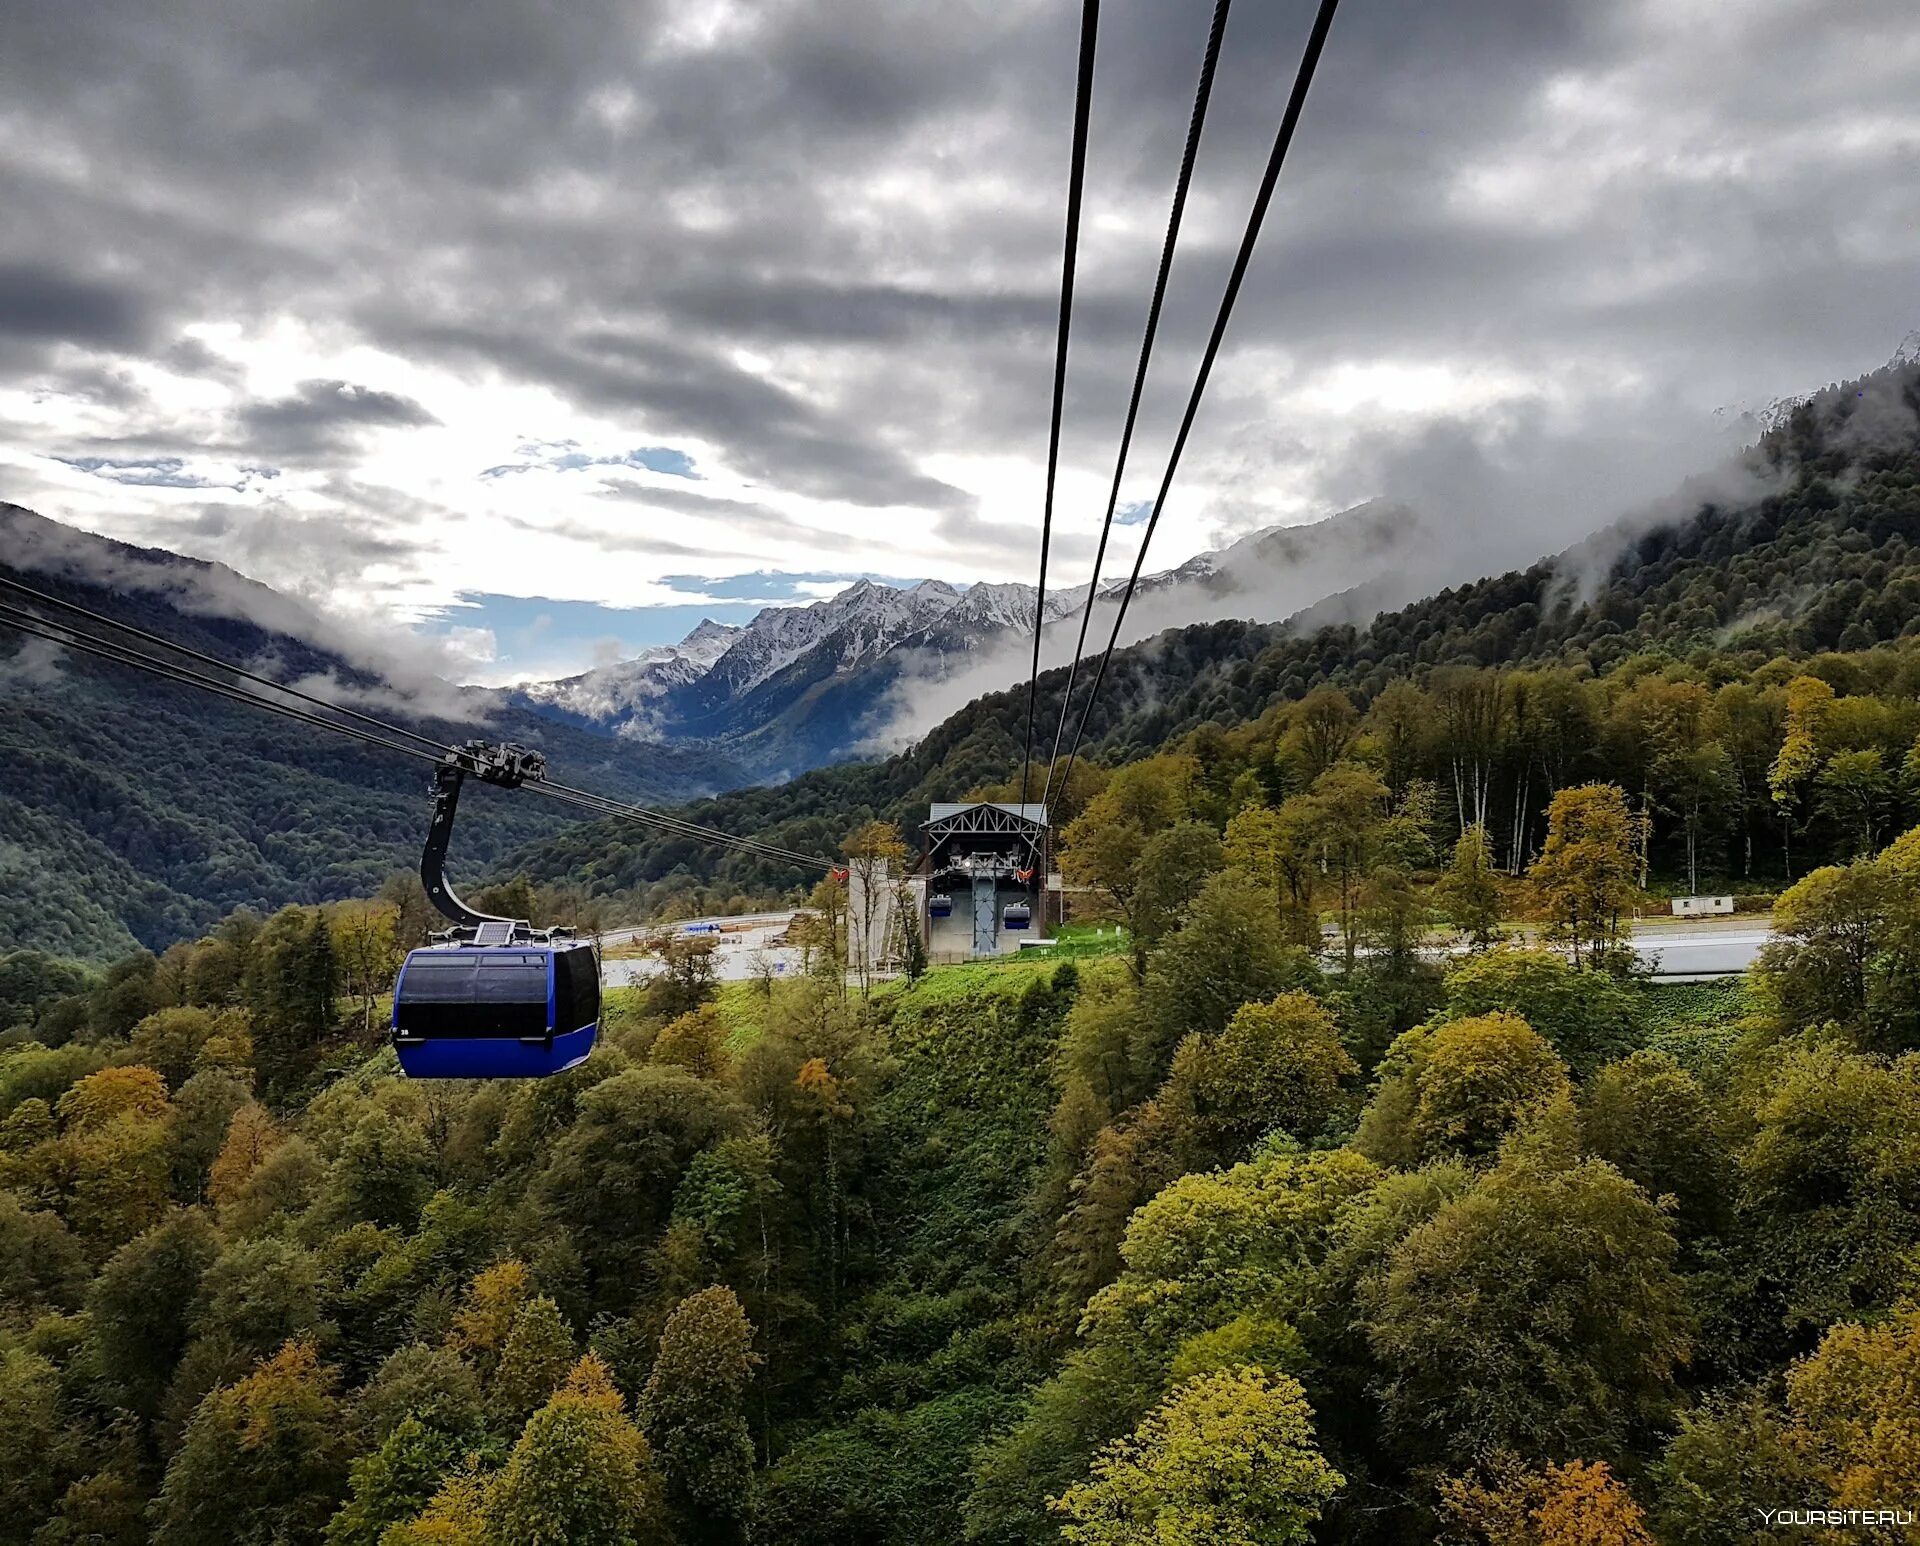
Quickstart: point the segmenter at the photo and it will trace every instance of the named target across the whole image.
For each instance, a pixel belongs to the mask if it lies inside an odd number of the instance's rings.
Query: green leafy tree
[[[489,1390],[489,1404],[498,1418],[510,1427],[524,1421],[528,1414],[545,1402],[566,1377],[578,1354],[573,1335],[554,1300],[540,1295],[521,1306],[516,1313]]]
[[[1143,987],[1142,1006],[1153,1041],[1151,1064],[1155,1077],[1164,1071],[1164,1060],[1181,1036],[1189,1032],[1218,1033],[1244,1003],[1267,1000],[1289,989],[1313,990],[1322,986],[1319,973],[1306,953],[1286,942],[1286,931],[1270,898],[1252,882],[1230,871],[1209,877],[1197,895],[1181,927],[1155,957]]]
[[[307,1077],[315,1065],[322,1045],[334,1030],[338,971],[331,930],[323,910],[292,907],[282,910],[262,928],[251,948],[244,989],[252,1023],[256,1064],[268,1091],[289,1092]]]
[[[56,1109],[63,1128],[60,1147],[65,1180],[64,1215],[76,1233],[109,1251],[163,1218],[170,1205],[171,1158],[167,1118],[171,1111],[159,1073],[141,1067],[114,1067],[86,1076],[61,1097]]]
[[[1832,1020],[1864,1030],[1869,1005],[1870,975],[1891,898],[1886,873],[1872,862],[1858,861],[1845,867],[1832,866],[1815,869],[1789,888],[1776,902],[1773,917],[1774,936],[1756,962],[1760,982],[1777,1003],[1785,1024],[1797,1026]]]
[[[1837,826],[1852,834],[1854,855],[1864,857],[1874,852],[1895,795],[1895,781],[1877,747],[1835,753],[1814,779],[1817,808]]]
[[[1505,914],[1505,902],[1494,867],[1492,846],[1484,827],[1475,824],[1463,831],[1454,846],[1448,867],[1436,885],[1436,899],[1455,928],[1472,950],[1483,950],[1497,941]]]
[[[245,1018],[234,1011],[215,1013],[199,1007],[167,1007],[145,1017],[132,1028],[127,1055],[136,1063],[158,1070],[172,1090],[178,1091],[195,1072],[202,1052],[208,1041],[217,1035],[245,1034]]]
[[[1730,1157],[1718,1133],[1717,1113],[1700,1084],[1667,1053],[1643,1049],[1598,1071],[1587,1087],[1581,1128],[1588,1147],[1656,1198],[1670,1196],[1678,1203],[1678,1220],[1692,1235],[1703,1235],[1723,1223],[1732,1192]]]
[[[198,1546],[211,1541],[300,1544],[319,1542],[347,1486],[348,1458],[334,1371],[320,1362],[312,1343],[295,1341],[234,1385],[216,1389],[200,1403],[168,1468],[154,1509],[156,1546]]]
[[[248,1081],[224,1069],[209,1069],[194,1074],[179,1089],[174,1101],[170,1132],[172,1155],[172,1189],[175,1199],[190,1205],[206,1201],[212,1168],[226,1142],[234,1116],[252,1101]]]
[[[89,993],[87,1012],[88,1030],[95,1039],[107,1041],[124,1039],[139,1021],[167,1004],[166,993],[159,976],[158,961],[150,952],[141,951],[113,963]]]
[[[43,1016],[62,1000],[86,993],[92,984],[91,975],[83,966],[35,949],[17,949],[0,953],[0,1030],[24,1030],[34,1035]]]
[[[1123,917],[1136,941],[1136,969],[1144,966],[1144,948],[1139,940],[1135,911],[1139,880],[1138,863],[1150,838],[1188,816],[1199,765],[1191,756],[1168,754],[1147,758],[1119,769],[1079,815],[1062,832],[1061,868],[1068,882],[1102,893]]]
[[[0,1349],[0,1511],[0,1540],[25,1543],[32,1524],[48,1516],[76,1459],[61,1413],[59,1372],[48,1360],[17,1346]]]
[[[1289,723],[1285,750],[1298,764],[1302,782],[1311,783],[1341,761],[1352,747],[1359,731],[1359,717],[1350,697],[1337,687],[1318,687],[1295,705]]]
[[[1791,835],[1808,787],[1823,761],[1835,693],[1830,685],[1815,676],[1805,675],[1795,677],[1786,688],[1784,737],[1767,775],[1768,788],[1783,823],[1783,839],[1787,845],[1787,869],[1791,876]]]
[[[561,1389],[528,1421],[505,1466],[489,1490],[484,1507],[485,1539],[489,1546],[631,1546],[665,1539],[660,1481],[646,1440],[631,1420],[604,1364],[590,1353],[577,1364]]]
[[[736,1134],[745,1124],[743,1111],[722,1090],[677,1068],[649,1067],[626,1070],[602,1081],[580,1098],[580,1116],[555,1145],[534,1185],[533,1196],[555,1221],[571,1229],[589,1268],[612,1286],[637,1269],[652,1234],[668,1214],[677,1184],[694,1156],[718,1140]]]
[[[472,1366],[450,1347],[430,1347],[417,1341],[395,1351],[382,1362],[356,1396],[353,1417],[354,1429],[370,1446],[377,1447],[405,1420],[412,1418],[441,1433],[476,1438],[483,1425],[485,1410],[479,1378]]]
[[[1155,834],[1144,843],[1134,867],[1133,931],[1138,944],[1152,949],[1176,929],[1206,878],[1222,866],[1221,841],[1211,826],[1188,819]]]
[[[1538,1119],[1569,1093],[1567,1070],[1550,1045],[1519,1017],[1497,1011],[1416,1029],[1399,1037],[1380,1066],[1374,1094],[1363,1116],[1354,1145],[1381,1163],[1406,1166],[1453,1157],[1476,1159],[1491,1155],[1515,1129]]]
[[[1445,1203],[1392,1249],[1376,1286],[1365,1295],[1369,1343],[1382,1368],[1381,1390],[1387,1431],[1405,1458],[1464,1465],[1503,1447],[1527,1458],[1620,1453],[1638,1424],[1660,1414],[1672,1399],[1674,1372],[1690,1353],[1691,1321],[1685,1286],[1673,1269],[1676,1247],[1668,1221],[1641,1191],[1605,1162],[1580,1159],[1569,1135],[1549,1130],[1515,1143],[1471,1190]]]
[[[1885,1497],[1909,1497],[1920,1484],[1920,1405],[1912,1396],[1920,1376],[1920,1305],[1909,1303],[1879,1325],[1844,1323],[1829,1330],[1814,1354],[1793,1368],[1787,1376],[1788,1442],[1804,1469],[1824,1489],[1828,1506],[1843,1509],[1883,1509]]]
[[[1300,1139],[1316,1135],[1336,1112],[1342,1084],[1360,1072],[1342,1044],[1332,1017],[1312,996],[1294,990],[1264,1003],[1245,1004],[1217,1037],[1191,1036],[1177,1049],[1164,1101],[1180,1128],[1184,1156],[1192,1166],[1236,1162],[1268,1131],[1278,1129]]]
[[[1655,1513],[1659,1541],[1674,1546],[1784,1546],[1807,1537],[1804,1528],[1783,1524],[1767,1528],[1766,1512],[1777,1510],[1781,1493],[1812,1500],[1819,1492],[1802,1458],[1789,1446],[1781,1416],[1758,1391],[1716,1395],[1676,1416],[1676,1430],[1651,1475],[1657,1490]]]
[[[67,1488],[52,1516],[32,1535],[33,1546],[145,1546],[149,1539],[147,1520],[148,1497],[129,1461],[111,1465],[82,1478]]]
[[[194,1325],[196,1335],[223,1337],[235,1346],[263,1356],[291,1339],[318,1333],[321,1325],[323,1281],[318,1256],[292,1240],[270,1236],[231,1241],[207,1268],[200,1285],[199,1308]]]
[[[28,1322],[47,1310],[68,1310],[78,1305],[89,1275],[84,1253],[57,1214],[23,1207],[16,1194],[0,1190],[0,1321],[18,1320]]]
[[[546,921],[539,910],[539,899],[532,881],[525,873],[517,873],[505,881],[481,888],[474,893],[472,905],[479,911],[540,925]]]
[[[1320,874],[1318,847],[1319,809],[1310,798],[1298,796],[1275,808],[1260,802],[1243,806],[1227,823],[1222,853],[1227,864],[1267,891],[1281,911],[1288,943],[1316,950],[1322,945],[1316,899]]]
[[[894,926],[902,943],[901,969],[909,984],[916,983],[925,975],[930,963],[920,915],[912,892],[904,883],[895,888],[893,903],[895,915]],[[766,996],[772,996],[772,976],[770,968],[760,977]]]
[[[434,1190],[434,1153],[422,1127],[378,1107],[369,1107],[354,1123],[342,1143],[330,1177],[331,1199],[338,1218],[347,1222],[363,1220],[379,1225],[411,1229]]]
[[[1920,1112],[1920,1057],[1909,1055],[1891,1063],[1822,1042],[1788,1049],[1767,1072],[1757,1092],[1750,1137],[1738,1154],[1740,1216],[1758,1263],[1782,1289],[1781,1316],[1789,1326],[1823,1326],[1867,1309],[1891,1307],[1910,1283],[1910,1255],[1920,1244],[1920,1143],[1915,1143],[1916,1112]]]
[[[447,1342],[483,1372],[489,1374],[496,1368],[519,1315],[534,1296],[533,1278],[525,1264],[515,1257],[491,1264],[471,1278],[460,1308],[453,1318]]]
[[[659,1353],[638,1404],[638,1416],[662,1473],[677,1540],[689,1544],[743,1542],[750,1505],[754,1455],[745,1408],[757,1357],[752,1348],[752,1329],[733,1290],[718,1285],[685,1298],[671,1312],[661,1333]]]
[[[194,1310],[205,1275],[220,1253],[219,1235],[203,1212],[189,1209],[179,1212],[114,1252],[88,1291],[88,1307],[98,1366],[122,1405],[145,1416],[154,1416],[191,1334]]]
[[[476,1469],[465,1469],[450,1476],[415,1519],[388,1527],[381,1537],[381,1546],[491,1546],[486,1509],[489,1499],[489,1479]]]
[[[1327,768],[1314,781],[1309,792],[1316,829],[1316,844],[1323,869],[1334,881],[1346,969],[1353,971],[1360,939],[1362,890],[1365,878],[1376,858],[1389,797],[1386,785],[1371,771],[1347,763]]]
[[[1585,1077],[1601,1065],[1626,1055],[1640,1042],[1645,1017],[1642,998],[1635,988],[1605,972],[1573,966],[1551,951],[1506,947],[1477,954],[1454,965],[1445,978],[1446,1012],[1461,1018],[1500,1012],[1515,1014],[1543,1036],[1577,1075]]]
[[[1245,1366],[1197,1377],[1178,1388],[1127,1438],[1114,1442],[1095,1459],[1090,1480],[1069,1489],[1054,1505],[1064,1518],[1063,1538],[1080,1546],[1304,1546],[1322,1512],[1346,1481],[1319,1453],[1305,1395],[1294,1379]]]
[[[380,1443],[376,1450],[353,1461],[349,1473],[350,1496],[328,1525],[324,1536],[327,1546],[379,1546],[388,1527],[410,1520],[422,1512],[463,1457],[463,1446],[458,1438],[409,1416],[403,1419]]]

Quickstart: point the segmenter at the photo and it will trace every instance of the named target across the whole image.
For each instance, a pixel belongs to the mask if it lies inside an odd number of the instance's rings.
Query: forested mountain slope
[[[198,932],[235,906],[274,907],[368,893],[388,874],[415,864],[427,817],[424,764],[26,637],[0,626],[0,944],[102,960],[140,943],[155,948]],[[255,663],[289,681],[317,677],[380,692],[380,680],[304,636],[299,606],[216,566],[86,536],[15,507],[0,505],[0,573],[222,658]],[[454,741],[484,734],[542,746],[568,778],[629,799],[674,799],[732,776],[704,750],[661,748],[641,759],[607,736],[542,719],[488,694],[462,694],[440,685],[434,707],[473,719],[428,718],[389,693],[375,701],[375,712]],[[470,876],[513,846],[567,825],[559,806],[482,789],[461,826],[456,860]],[[272,627],[246,618],[241,609],[285,623]],[[229,611],[207,610],[221,596]]]
[[[1147,754],[1210,722],[1233,726],[1326,683],[1346,688],[1363,706],[1395,678],[1421,678],[1438,666],[1555,665],[1601,673],[1639,653],[1723,658],[1738,675],[1779,654],[1802,656],[1893,641],[1920,628],[1920,369],[1906,362],[1814,395],[1713,485],[1749,490],[1745,497],[1633,519],[1568,553],[1377,615],[1369,625],[1312,626],[1318,608],[1292,623],[1258,625],[1229,621],[1170,631],[1116,655],[1088,729],[1092,754],[1108,763]],[[773,788],[741,790],[689,807],[697,820],[823,853],[868,814],[917,822],[926,803],[1006,778],[1018,759],[1025,689],[983,696],[946,721],[909,752],[880,763],[822,770]],[[573,830],[515,854],[509,862],[538,879],[571,878],[656,900],[681,892],[715,903],[736,892],[763,893],[805,878],[735,856],[716,860],[694,845],[599,825]],[[1050,735],[1067,673],[1053,670],[1040,679],[1040,723]],[[1366,614],[1364,595],[1343,598],[1353,616]]]

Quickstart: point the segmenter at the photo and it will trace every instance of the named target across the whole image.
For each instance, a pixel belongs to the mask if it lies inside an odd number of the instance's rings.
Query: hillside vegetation
[[[416,862],[430,812],[425,765],[196,690],[28,638],[0,626],[0,942],[104,961],[139,944],[156,950],[199,933],[235,906],[272,907],[361,895]],[[639,760],[610,738],[544,720],[481,695],[468,698],[474,721],[430,719],[338,655],[285,632],[205,610],[193,582],[245,589],[244,604],[297,612],[295,605],[216,567],[75,533],[0,505],[0,533],[53,531],[72,554],[55,570],[13,567],[28,546],[0,551],[0,574],[206,653],[280,672],[285,680],[325,679],[370,694],[372,711],[452,742],[483,735],[540,745],[568,775],[618,797],[659,802],[726,781],[725,765],[696,750],[666,748]],[[477,788],[464,806],[455,862],[469,876],[517,845],[568,825],[559,806]]]
[[[841,951],[822,935],[808,977],[716,992],[693,945],[645,990],[615,994],[590,1061],[548,1082],[407,1082],[380,1041],[380,990],[420,918],[386,903],[232,916],[205,938],[92,976],[45,956],[0,960],[0,1488],[0,1543],[273,1541],[327,1546],[1072,1543],[1775,1543],[1798,1538],[1759,1509],[1877,1506],[1910,1480],[1920,1213],[1920,832],[1789,887],[1752,991],[1650,989],[1614,972],[1638,848],[1627,797],[1611,784],[1560,790],[1525,888],[1563,954],[1491,944],[1511,894],[1476,827],[1441,860],[1414,786],[1328,863],[1356,949],[1305,943],[1284,838],[1303,810],[1248,800],[1215,832],[1174,755],[1117,774],[1081,816],[1073,848],[1132,909],[1134,955],[1044,969],[974,967],[851,992]],[[1412,946],[1429,902],[1407,880],[1423,864],[1466,951],[1442,970]],[[1300,800],[1327,802],[1366,774],[1338,762]]]
[[[1389,783],[1420,776],[1440,784],[1456,827],[1483,822],[1507,864],[1530,853],[1554,789],[1595,775],[1621,780],[1657,812],[1652,860],[1669,879],[1711,869],[1740,888],[1784,881],[1820,795],[1808,784],[1785,813],[1772,806],[1762,773],[1786,738],[1787,683],[1804,674],[1853,701],[1823,721],[1826,750],[1879,754],[1879,769],[1852,762],[1873,790],[1862,797],[1883,812],[1913,739],[1917,678],[1909,642],[1920,629],[1920,366],[1905,365],[1826,391],[1800,407],[1721,482],[1766,491],[1736,504],[1706,504],[1642,530],[1623,528],[1564,558],[1448,591],[1355,628],[1221,623],[1174,631],[1118,655],[1090,724],[1092,756],[1107,766],[1171,748],[1190,751],[1220,789],[1249,767],[1276,799],[1319,771],[1285,750],[1316,688],[1342,692]],[[862,820],[877,816],[912,830],[931,801],[1014,787],[1025,705],[1024,690],[981,697],[901,757],[810,773],[778,787],[738,791],[688,808],[696,820],[827,854]],[[696,845],[603,824],[574,829],[510,856],[509,867],[624,897],[636,910],[706,910],[741,896],[776,896],[808,877],[737,856],[716,859]],[[1082,773],[1054,804],[1061,823],[1074,817],[1099,780]],[[1039,723],[1051,734],[1065,671],[1041,677]],[[1811,833],[1809,857],[1851,852],[1851,840],[1830,829]]]

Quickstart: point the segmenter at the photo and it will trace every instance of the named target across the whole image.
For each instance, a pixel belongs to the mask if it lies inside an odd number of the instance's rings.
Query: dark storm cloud
[[[1031,0],[902,6],[898,1],[476,0],[457,11],[393,0],[93,0],[21,10],[1,54],[0,383],[49,389],[142,358],[206,382],[236,381],[231,364],[179,331],[190,321],[234,322],[253,336],[294,317],[340,347],[362,344],[483,381],[537,387],[622,427],[617,445],[691,444],[703,465],[780,494],[911,512],[966,574],[1033,552],[1038,505],[988,511],[929,467],[933,457],[1042,458],[1077,8]],[[1906,205],[1919,144],[1909,74],[1920,21],[1908,0],[1863,0],[1839,15],[1811,0],[1758,0],[1718,17],[1711,50],[1691,38],[1692,9],[1648,0],[1438,0],[1342,9],[1183,476],[1221,489],[1215,524],[1256,523],[1276,483],[1350,501],[1376,494],[1517,512],[1615,446],[1660,469],[1684,461],[1717,403],[1803,389],[1875,363],[1920,316],[1920,251]],[[1205,6],[1126,0],[1104,8],[1065,455],[1070,468],[1106,477],[1202,44]],[[1311,5],[1280,0],[1234,13],[1140,433],[1140,476],[1151,484],[1290,82]],[[368,387],[318,380],[235,413],[225,452],[344,470],[362,433],[433,422],[422,403]],[[1339,432],[1276,404],[1343,365],[1493,369],[1520,381],[1504,401],[1437,420],[1390,406]],[[117,436],[52,449],[114,457],[190,456],[196,427],[126,386]],[[772,526],[790,519],[748,501],[679,505],[636,483],[608,484],[607,498]],[[1081,562],[1098,510],[1063,509],[1057,552]]]
[[[29,262],[0,262],[0,333],[22,337],[108,347],[137,346],[147,331],[150,310],[144,298],[131,288],[109,282],[79,278],[46,265]]]
[[[740,473],[807,496],[875,506],[910,504],[940,509],[963,508],[972,502],[962,491],[918,471],[911,457],[825,412],[795,392],[728,361],[698,342],[684,343],[659,333],[607,328],[586,329],[559,342],[522,332],[500,332],[455,325],[409,325],[400,317],[388,317],[388,327],[418,352],[478,361],[555,385],[574,401],[606,413],[640,412],[649,424],[674,434],[724,443],[732,466]]]
[[[434,416],[413,399],[339,380],[304,380],[289,396],[246,404],[236,414],[243,446],[273,456],[289,458],[315,457],[336,451],[359,431],[368,429],[422,427],[438,423]]]

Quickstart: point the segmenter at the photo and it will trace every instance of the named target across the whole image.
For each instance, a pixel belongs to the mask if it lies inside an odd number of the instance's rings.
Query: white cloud
[[[98,0],[68,27],[32,30],[0,62],[0,169],[12,206],[0,284],[0,488],[86,528],[220,560],[345,614],[414,622],[470,591],[622,606],[687,605],[663,575],[862,571],[963,581],[1031,579],[1037,553],[1075,18],[1034,1],[927,8],[867,0],[764,6],[717,0],[657,9],[590,0],[538,18],[517,0],[478,0],[458,46],[390,11],[333,29],[297,0],[259,0],[245,29],[201,26],[126,0]],[[1380,448],[1453,424],[1523,468],[1530,494],[1588,465],[1570,446],[1631,445],[1640,466],[1687,469],[1718,406],[1799,391],[1877,362],[1920,317],[1920,239],[1906,195],[1919,135],[1920,16],[1906,0],[1863,0],[1840,15],[1812,0],[1439,1],[1342,15],[1153,553],[1155,569],[1263,524],[1309,520],[1376,493],[1421,502],[1421,487],[1384,486]],[[1090,559],[1200,51],[1199,23],[1179,7],[1111,8],[1103,35],[1052,582],[1078,584]],[[1122,505],[1150,499],[1301,40],[1297,6],[1235,14]],[[630,467],[481,476],[552,445],[599,457],[664,446],[693,458],[700,483]],[[1539,433],[1566,457],[1543,465],[1512,452],[1514,434]],[[1129,562],[1138,527],[1116,535],[1110,573]]]

